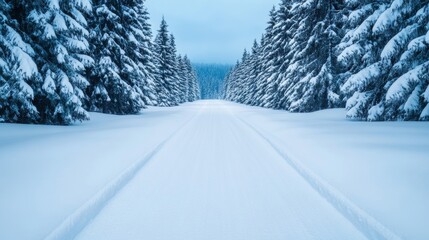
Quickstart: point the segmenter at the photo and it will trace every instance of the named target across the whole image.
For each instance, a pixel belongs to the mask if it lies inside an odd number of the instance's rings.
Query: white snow
[[[402,47],[406,45],[410,40],[412,38],[417,34],[417,32],[419,25],[417,24],[413,24],[415,25],[408,26],[402,30],[397,34],[393,37],[389,41],[385,46],[382,51],[380,56],[384,59],[391,59],[395,57],[402,52]]]
[[[377,62],[363,69],[357,73],[351,76],[344,84],[341,88],[342,91],[346,92],[361,91],[365,89],[367,85],[376,80],[383,72],[383,66],[382,68],[383,63],[379,62]]]
[[[362,55],[364,50],[361,46],[360,44],[355,43],[345,48],[337,58],[338,62],[339,62],[342,64],[347,65],[348,63],[349,58],[355,56],[360,56]]]
[[[0,239],[104,239],[190,239],[363,239],[428,239],[429,233],[426,224],[429,220],[429,191],[427,187],[429,172],[429,128],[426,122],[391,122],[373,123],[348,121],[344,119],[344,109],[329,110],[308,114],[297,114],[245,106],[222,101],[201,101],[172,108],[149,108],[140,115],[130,116],[114,116],[91,113],[92,121],[68,127],[0,124]]]
[[[371,121],[375,121],[379,120],[381,116],[382,116],[384,111],[384,107],[382,103],[380,103],[378,104],[373,106],[369,109],[368,114],[368,120]]]
[[[426,43],[428,43],[429,45],[429,31],[428,31],[425,37]]]
[[[53,27],[58,31],[64,31],[68,30],[68,28],[66,22],[64,18],[60,13],[61,12],[56,12],[55,15],[53,22]]]
[[[420,102],[420,97],[422,90],[422,89],[421,85],[417,85],[417,86],[410,95],[404,105],[403,108],[406,112],[415,112],[419,110]]]
[[[38,70],[37,66],[31,57],[20,48],[15,46],[12,50],[14,55],[19,63],[18,66],[18,72],[22,74],[22,76],[28,78],[32,76],[38,72]]]
[[[382,13],[375,23],[373,27],[373,32],[377,34],[381,33],[387,29],[388,29],[397,22],[401,20],[404,16],[412,10],[412,8],[410,8],[411,2],[403,0],[393,0],[389,8]]]
[[[389,100],[394,100],[392,99],[403,97],[402,94],[404,93],[403,89],[409,89],[411,85],[419,82],[420,80],[420,75],[423,74],[427,73],[427,69],[429,68],[429,61],[428,61],[414,68],[398,78],[395,82],[391,85],[386,94],[386,99]]]

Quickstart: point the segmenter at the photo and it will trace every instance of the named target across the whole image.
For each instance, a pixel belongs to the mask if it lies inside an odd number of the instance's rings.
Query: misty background
[[[179,1],[175,0],[147,0],[147,6],[150,13],[152,26],[155,35],[157,31],[162,18],[164,16],[169,25],[170,31],[175,35],[179,53],[186,53],[193,63],[209,63],[234,64],[240,58],[245,47],[250,49],[255,38],[259,38],[266,28],[268,19],[268,14],[274,5],[278,5],[278,0],[219,0],[215,1],[211,0],[183,0]]]

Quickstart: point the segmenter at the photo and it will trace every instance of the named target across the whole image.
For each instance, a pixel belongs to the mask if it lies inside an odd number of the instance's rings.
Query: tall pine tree
[[[90,1],[84,0],[80,1],[40,0],[34,1],[14,1],[14,11],[17,17],[16,18],[24,32],[31,38],[31,44],[35,52],[35,61],[38,67],[43,82],[42,86],[35,91],[34,104],[39,112],[39,122],[50,124],[70,124],[76,121],[89,120],[89,116],[82,106],[82,102],[85,98],[85,90],[89,84],[84,75],[87,66],[92,63],[92,59],[87,55],[89,48],[89,44],[87,40],[88,34],[86,27],[87,22],[84,15],[92,10]]]
[[[0,122],[3,121],[15,123],[39,123],[39,113],[33,103],[35,95],[35,91],[40,85],[38,78],[38,71],[36,63],[32,60],[35,53],[33,49],[28,43],[24,41],[17,21],[13,19],[10,14],[12,6],[3,0],[0,0]]]
[[[139,43],[135,33],[139,34],[138,30],[139,24],[137,12],[133,8],[137,8],[136,1],[94,0],[94,14],[90,21],[91,35],[91,49],[95,63],[89,72],[89,77],[91,82],[91,86],[88,92],[90,97],[89,108],[93,111],[115,114],[134,114],[139,112],[144,106],[143,98],[141,88],[143,87],[142,82],[143,74],[138,64],[139,53],[138,48]]]
[[[158,106],[173,106],[177,104],[174,101],[173,93],[175,93],[176,89],[176,82],[177,78],[176,71],[176,58],[171,37],[168,31],[168,26],[166,21],[163,18],[157,35],[155,39],[154,51],[156,56],[155,63],[157,70],[156,76],[157,78],[157,84]]]

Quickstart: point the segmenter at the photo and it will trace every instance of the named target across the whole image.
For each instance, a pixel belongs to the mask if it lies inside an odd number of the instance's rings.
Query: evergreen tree
[[[427,99],[425,93],[429,79],[428,73],[429,63],[428,47],[425,37],[428,30],[428,1],[417,2],[392,0],[383,4],[371,15],[362,22],[353,34],[357,35],[361,29],[369,29],[368,34],[359,37],[365,42],[364,46],[355,43],[343,51],[342,56],[352,60],[349,68],[352,69],[352,75],[341,88],[350,96],[347,103],[347,118],[375,121],[384,120],[427,120]],[[359,63],[363,63],[363,67],[359,67]]]
[[[198,82],[201,88],[201,99],[220,99],[224,98],[224,85],[225,85],[224,81],[226,77],[232,66],[228,65],[214,64],[193,64],[193,68],[194,68],[197,76]]]
[[[95,63],[90,71],[91,86],[88,92],[90,96],[89,108],[93,111],[99,111],[104,113],[119,114],[133,114],[138,113],[144,106],[142,90],[143,86],[142,80],[144,75],[139,64],[139,58],[143,58],[139,51],[140,43],[138,39],[144,36],[139,30],[141,26],[138,20],[138,13],[134,10],[140,6],[135,1],[94,0],[94,15],[90,21],[91,31],[91,49]]]
[[[39,120],[39,115],[37,110],[33,103],[35,95],[35,90],[41,84],[38,80],[38,71],[37,66],[33,60],[35,53],[33,49],[28,43],[24,41],[17,21],[12,19],[10,15],[11,5],[2,0],[0,0],[0,121],[23,123],[37,123]]]
[[[299,23],[297,27],[292,24],[293,33],[291,42],[294,43],[288,48],[295,53],[287,62],[288,68],[285,75],[281,77],[279,92],[282,97],[280,100],[280,108],[300,112],[306,112],[340,106],[338,90],[338,84],[334,80],[336,64],[333,57],[334,48],[341,39],[342,32],[343,6],[342,0],[308,0],[297,7],[292,8],[290,13],[294,23]]]
[[[178,59],[175,38],[173,34],[170,34],[169,43],[169,52],[172,58],[170,63],[170,67],[172,72],[171,80],[170,78],[171,83],[170,102],[173,105],[178,105],[181,101],[181,97],[180,85],[181,77],[179,71]]]
[[[92,59],[87,56],[89,44],[87,40],[88,32],[85,27],[87,23],[84,15],[92,10],[91,4],[88,0],[76,1],[40,0],[34,1],[14,1],[14,11],[17,16],[16,18],[26,35],[30,36],[32,45],[35,52],[34,58],[39,70],[43,82],[42,86],[35,89],[34,104],[38,110],[40,115],[39,122],[50,124],[70,124],[76,121],[80,121],[89,119],[88,113],[82,108],[82,102],[85,98],[85,89],[89,84],[87,80],[83,75],[86,68],[92,63]]]
[[[298,112],[305,112],[341,106],[347,100],[347,117],[354,119],[369,120],[429,120],[428,57],[428,31],[429,27],[428,0],[421,1],[387,0],[372,1],[338,0],[319,0],[291,1],[283,0],[278,9],[271,11],[269,24],[259,46],[255,45],[251,54],[245,53],[242,59],[226,77],[226,99],[243,103]]]
[[[280,58],[285,55],[281,53],[284,47],[274,46],[275,39],[277,39],[279,33],[284,33],[283,31],[279,31],[280,27],[277,23],[278,13],[274,6],[270,13],[270,20],[269,20],[265,35],[262,37],[261,46],[262,50],[261,63],[261,71],[258,80],[256,90],[256,99],[257,103],[255,105],[266,107],[274,107],[276,102],[278,102],[277,97],[278,82],[273,80],[277,71],[277,69],[281,66],[280,62]],[[277,45],[282,41],[276,41]],[[286,23],[283,20],[282,23]],[[285,11],[278,11],[281,12]]]
[[[163,19],[161,23],[160,28],[157,35],[155,39],[155,43],[154,51],[156,56],[155,65],[157,69],[157,83],[158,105],[161,106],[172,106],[176,105],[172,96],[176,91],[176,86],[175,86],[177,77],[176,74],[176,59],[175,52],[173,52],[174,40],[172,42],[169,35],[167,22]]]
[[[187,70],[186,72],[186,76],[188,85],[187,95],[188,99],[187,100],[188,102],[192,102],[200,99],[201,92],[199,83],[198,82],[197,76],[192,66],[191,62],[187,56],[185,56],[183,60],[184,63]]]
[[[189,81],[188,71],[187,67],[185,63],[185,59],[182,56],[178,55],[177,60],[178,79],[179,93],[180,91],[179,98],[179,103],[183,103],[188,101],[189,91],[189,85],[188,81]]]
[[[139,60],[139,67],[143,74],[142,88],[143,100],[146,105],[157,105],[156,85],[155,80],[156,69],[154,56],[153,49],[151,25],[149,23],[149,14],[144,4],[146,0],[136,0],[135,10],[136,16],[139,24],[138,28],[132,29],[135,33],[136,38],[138,42],[138,50],[140,55]]]

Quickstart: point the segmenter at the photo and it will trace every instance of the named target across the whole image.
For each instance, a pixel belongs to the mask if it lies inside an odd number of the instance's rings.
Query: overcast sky
[[[273,6],[278,4],[281,0],[147,0],[147,5],[151,18],[151,23],[154,29],[155,35],[163,15],[169,25],[169,30],[175,35],[179,52],[183,54],[187,54],[193,62],[208,63],[235,63],[237,59],[241,57],[244,48],[250,48],[255,38],[259,39],[267,25],[269,12]]]

